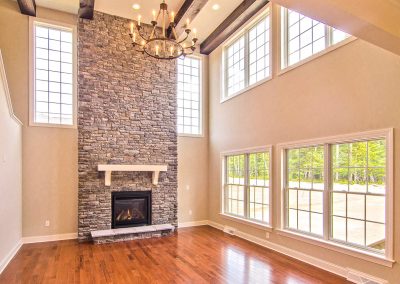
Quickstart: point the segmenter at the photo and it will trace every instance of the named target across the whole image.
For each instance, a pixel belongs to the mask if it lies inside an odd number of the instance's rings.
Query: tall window
[[[351,143],[337,144],[331,146],[332,151],[332,178],[333,184],[331,188],[331,201],[332,207],[331,211],[332,227],[331,238],[364,247],[368,247],[379,250],[385,250],[385,211],[386,177],[386,141],[383,139]]]
[[[271,73],[270,66],[270,16],[269,13],[248,28],[237,38],[229,45],[225,47],[225,98],[231,97],[242,90],[260,81],[269,77]]]
[[[287,161],[288,169],[287,174],[288,224],[289,228],[319,235],[323,235],[323,201],[324,179],[323,175],[324,169],[324,146],[314,146],[302,148],[287,150]]]
[[[349,37],[349,35],[341,31],[314,20],[298,13],[282,7],[281,9],[282,13],[282,58],[281,67],[282,69],[295,64],[325,49],[330,46],[338,43]]]
[[[201,81],[200,83],[201,61],[199,58],[192,57],[178,58],[177,94],[178,108],[178,134],[198,135],[202,135],[201,110]]]
[[[389,216],[386,215],[387,198],[388,190],[387,184],[388,154],[388,135],[383,133],[379,136],[361,138],[359,137],[353,141],[335,142],[289,149],[285,149],[285,180],[285,227],[290,230],[337,242],[364,250],[384,254],[386,249],[391,247],[386,244],[387,234],[390,230],[386,226]],[[328,177],[323,173],[329,173]]]
[[[252,152],[240,154],[228,155],[224,157],[225,165],[224,200],[225,204],[224,209],[224,213],[266,224],[270,224],[270,151],[266,150],[259,152]]]
[[[33,37],[31,54],[33,54],[33,80],[32,84],[33,88],[33,102],[31,112],[31,123],[39,125],[60,125],[71,126],[75,124],[75,86],[74,47],[74,36],[73,29],[39,22],[33,21],[32,25],[33,33]]]

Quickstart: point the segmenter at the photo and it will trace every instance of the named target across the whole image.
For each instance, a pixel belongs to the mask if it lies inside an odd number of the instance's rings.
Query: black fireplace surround
[[[112,192],[112,228],[119,228],[139,226],[147,225],[151,225],[151,191],[135,191],[129,192],[126,191],[122,192]]]

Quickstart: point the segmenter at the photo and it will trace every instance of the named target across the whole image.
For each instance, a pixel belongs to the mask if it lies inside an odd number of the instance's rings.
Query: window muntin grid
[[[185,58],[178,58],[177,89],[177,94],[178,112],[177,119],[178,133],[182,134],[199,135],[201,134],[201,103],[200,70],[201,60],[198,58],[190,57],[186,56]]]
[[[324,143],[319,152],[324,155],[323,161],[324,167],[318,162],[317,173],[322,169],[321,174],[329,174],[328,178],[314,182],[315,154],[311,160],[309,155],[301,154],[302,150],[316,146],[307,146],[285,150],[285,228],[301,233],[314,236],[360,249],[381,254],[385,253],[386,244],[387,222],[386,209],[387,191],[386,184],[387,166],[386,162],[387,152],[386,146],[387,142],[385,138],[368,138],[362,139],[358,137],[356,141],[336,143]],[[322,229],[313,231],[311,213],[320,213],[323,218],[319,221]],[[310,175],[312,180],[302,179]],[[311,174],[306,173],[310,170]]]
[[[323,201],[324,179],[324,146],[314,146],[287,150],[287,170],[286,179],[287,217],[287,224],[288,228],[321,236],[323,235]]]
[[[234,155],[232,156],[226,156],[226,183],[225,187],[227,192],[226,191],[227,200],[226,213],[244,217],[245,211],[244,213],[245,186],[245,155]]]
[[[224,213],[237,216],[254,221],[266,224],[270,223],[270,151],[262,151],[249,153],[232,155],[225,156],[225,183],[224,187],[225,193],[225,205]]]
[[[250,153],[248,156],[248,166],[249,170],[248,174],[249,184],[248,218],[253,219],[260,222],[269,223],[270,217],[270,199],[270,152],[261,152],[259,153]]]
[[[249,28],[244,30],[243,32],[235,41],[225,48],[225,90],[224,97],[228,98],[233,96],[242,90],[271,76],[270,63],[270,17],[269,13],[265,15]]]
[[[227,75],[226,73],[227,79],[227,95],[229,96],[245,88],[245,39],[244,35],[239,38],[227,48]]]
[[[350,35],[298,13],[289,9],[283,8],[281,9],[282,21],[282,64],[281,69],[295,64],[313,55],[318,53],[332,45],[336,44],[348,38]]]
[[[34,23],[34,67],[34,112],[33,119],[34,123],[66,125],[74,125],[74,97],[74,87],[73,80],[74,76],[73,59],[73,31],[65,28],[59,28],[39,23]]]
[[[253,28],[250,29],[248,34],[249,46],[249,85],[251,85],[270,76],[270,22],[269,15],[256,24]]]
[[[331,145],[332,174],[331,203],[331,230],[330,239],[365,248],[378,250],[384,253],[385,245],[385,221],[386,165],[386,140],[382,139],[349,143]]]

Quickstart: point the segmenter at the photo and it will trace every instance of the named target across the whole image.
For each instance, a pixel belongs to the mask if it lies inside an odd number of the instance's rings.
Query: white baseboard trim
[[[380,283],[384,284],[388,283],[387,281],[349,268],[340,266],[324,260],[311,256],[269,241],[263,239],[246,233],[235,229],[234,235],[238,237],[259,245],[277,252],[298,260],[332,273],[342,277],[352,282],[361,284],[366,282],[358,282],[348,276],[350,271],[354,274],[363,276],[369,280],[377,281],[371,283]],[[208,221],[208,225],[222,231],[224,231],[225,226],[216,222],[212,221]]]
[[[1,259],[0,266],[0,274],[1,274],[10,262],[18,252],[19,250],[23,244],[22,239],[20,239],[17,243],[10,251],[2,261]]]
[[[77,239],[78,236],[77,233],[69,233],[65,234],[60,234],[52,235],[40,236],[24,237],[22,238],[22,242],[25,244],[36,243],[47,242],[64,240]]]
[[[199,221],[194,221],[178,223],[178,228],[193,227],[197,226],[201,226],[208,225],[209,221],[207,220],[203,220]]]

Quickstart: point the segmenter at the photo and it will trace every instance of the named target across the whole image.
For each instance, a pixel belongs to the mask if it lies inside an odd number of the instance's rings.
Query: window
[[[391,200],[388,182],[391,177],[387,175],[390,168],[388,163],[391,144],[389,132],[382,131],[377,135],[360,135],[355,138],[339,139],[314,145],[303,145],[299,147],[291,147],[284,150],[285,158],[285,181],[284,185],[285,213],[284,224],[285,228],[296,232],[378,254],[387,255],[387,250],[391,250],[391,245],[387,241],[391,229],[387,225],[392,217],[386,214],[386,208]]]
[[[337,240],[363,247],[370,248],[383,252],[385,249],[385,215],[386,173],[386,141],[383,139],[351,143],[337,144],[331,146],[332,156],[332,177],[333,185],[331,189],[331,217],[332,227],[331,238]]]
[[[271,158],[270,149],[264,150],[259,151],[228,155],[224,156],[225,171],[224,186],[224,213],[257,222],[266,224],[270,224],[270,161]]]
[[[201,87],[200,85],[201,59],[187,56],[187,57],[178,59],[177,91],[178,111],[178,134],[197,135],[202,135],[201,110]]]
[[[270,15],[266,14],[249,28],[245,29],[243,33],[225,48],[225,98],[231,97],[248,87],[267,78],[269,78],[271,74],[270,67]]]
[[[349,35],[341,31],[302,15],[298,13],[282,7],[281,9],[282,29],[282,52],[281,68],[283,69],[293,65],[311,56],[320,52],[330,46],[338,43],[349,37]]]
[[[323,234],[323,201],[324,179],[323,175],[324,169],[324,146],[314,146],[287,150],[287,163],[288,167],[287,176],[288,220],[288,227],[292,229],[298,230],[322,236]]]
[[[75,98],[76,94],[75,89],[75,82],[76,70],[74,64],[75,60],[74,37],[74,29],[71,27],[58,26],[33,20],[31,23],[33,38],[31,46],[32,62],[33,67],[31,80],[33,99],[31,105],[31,116],[30,120],[32,125],[42,125],[71,126],[75,125]]]

